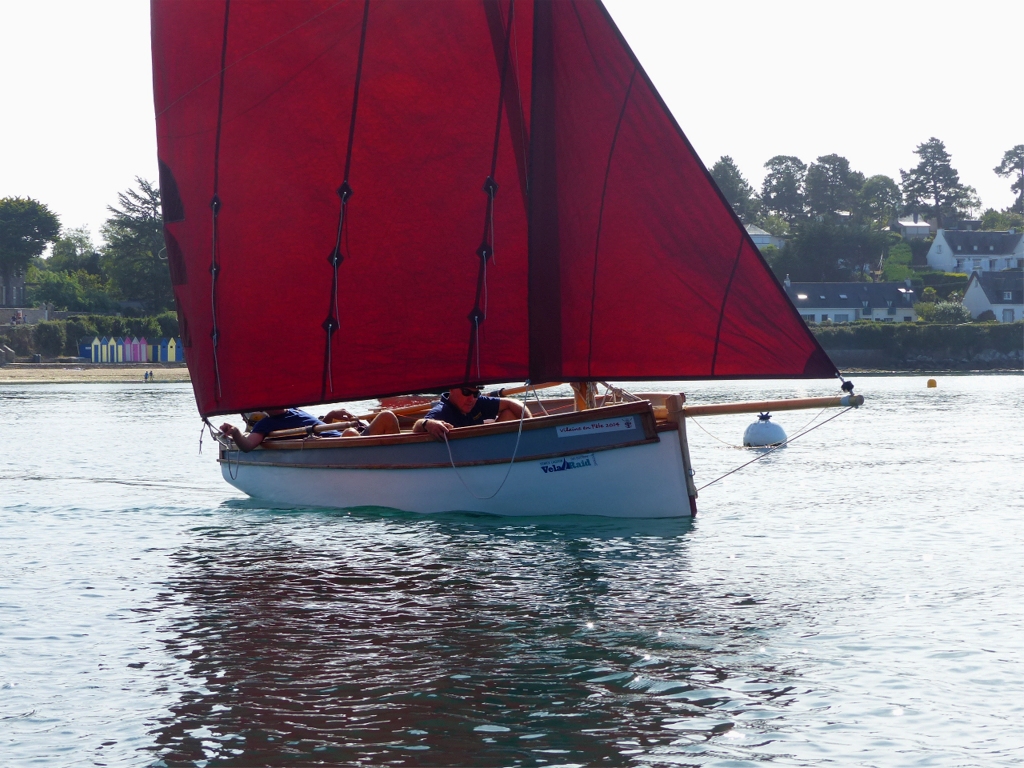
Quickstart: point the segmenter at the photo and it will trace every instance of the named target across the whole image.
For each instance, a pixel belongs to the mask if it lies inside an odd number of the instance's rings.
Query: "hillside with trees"
[[[821,155],[809,164],[797,156],[777,155],[764,162],[765,176],[759,192],[750,184],[730,156],[723,156],[708,170],[743,224],[753,224],[786,241],[784,247],[767,246],[762,253],[780,280],[789,275],[795,281],[899,280],[923,277],[912,265],[926,253],[929,241],[904,243],[896,228],[899,217],[917,214],[945,229],[972,217],[982,209],[975,189],[962,183],[942,140],[933,137],[915,147],[918,162],[912,169],[900,171],[900,181],[884,175],[866,176],[840,154]],[[1012,180],[1011,187],[1018,197],[1014,205],[1002,211],[989,208],[980,215],[981,229],[998,230],[1024,227],[1024,145],[1017,145],[1006,152],[993,173]],[[943,276],[933,282],[958,286],[967,280]]]

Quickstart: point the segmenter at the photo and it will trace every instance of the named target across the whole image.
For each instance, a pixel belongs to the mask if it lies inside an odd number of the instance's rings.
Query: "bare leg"
[[[400,434],[400,428],[398,419],[392,411],[388,410],[384,410],[376,415],[363,435],[368,436],[395,434]]]

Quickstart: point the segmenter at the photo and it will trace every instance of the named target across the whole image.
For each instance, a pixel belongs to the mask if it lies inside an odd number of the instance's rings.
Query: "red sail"
[[[834,376],[836,370],[794,310],[601,5],[594,1],[466,0],[433,4],[407,0],[273,1],[154,0],[152,10],[155,103],[168,256],[197,403],[202,414],[363,398],[476,381]]]

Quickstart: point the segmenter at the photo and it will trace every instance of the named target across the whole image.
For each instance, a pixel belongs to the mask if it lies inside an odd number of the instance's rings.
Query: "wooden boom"
[[[750,401],[692,406],[683,406],[683,414],[687,417],[766,412],[835,407],[856,407],[864,404],[864,397],[860,395],[845,395],[839,396],[758,401]]]

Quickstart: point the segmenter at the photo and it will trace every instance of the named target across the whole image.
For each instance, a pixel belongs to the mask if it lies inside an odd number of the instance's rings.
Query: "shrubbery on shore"
[[[134,318],[103,315],[90,315],[74,316],[65,320],[46,321],[38,324],[11,327],[0,333],[0,343],[9,346],[17,355],[22,356],[39,353],[49,357],[68,356],[79,356],[78,341],[84,337],[145,337],[149,339],[179,336],[178,318],[175,312],[168,311],[154,316]]]
[[[980,323],[976,322],[957,324],[919,323],[884,323],[872,321],[862,321],[854,323],[825,326],[812,326],[812,330],[823,348],[837,350],[861,349],[866,350],[882,350],[903,357],[916,354],[943,354],[951,351],[971,355],[987,350],[1008,353],[1021,347],[1024,336],[1024,320],[1013,323]]]

